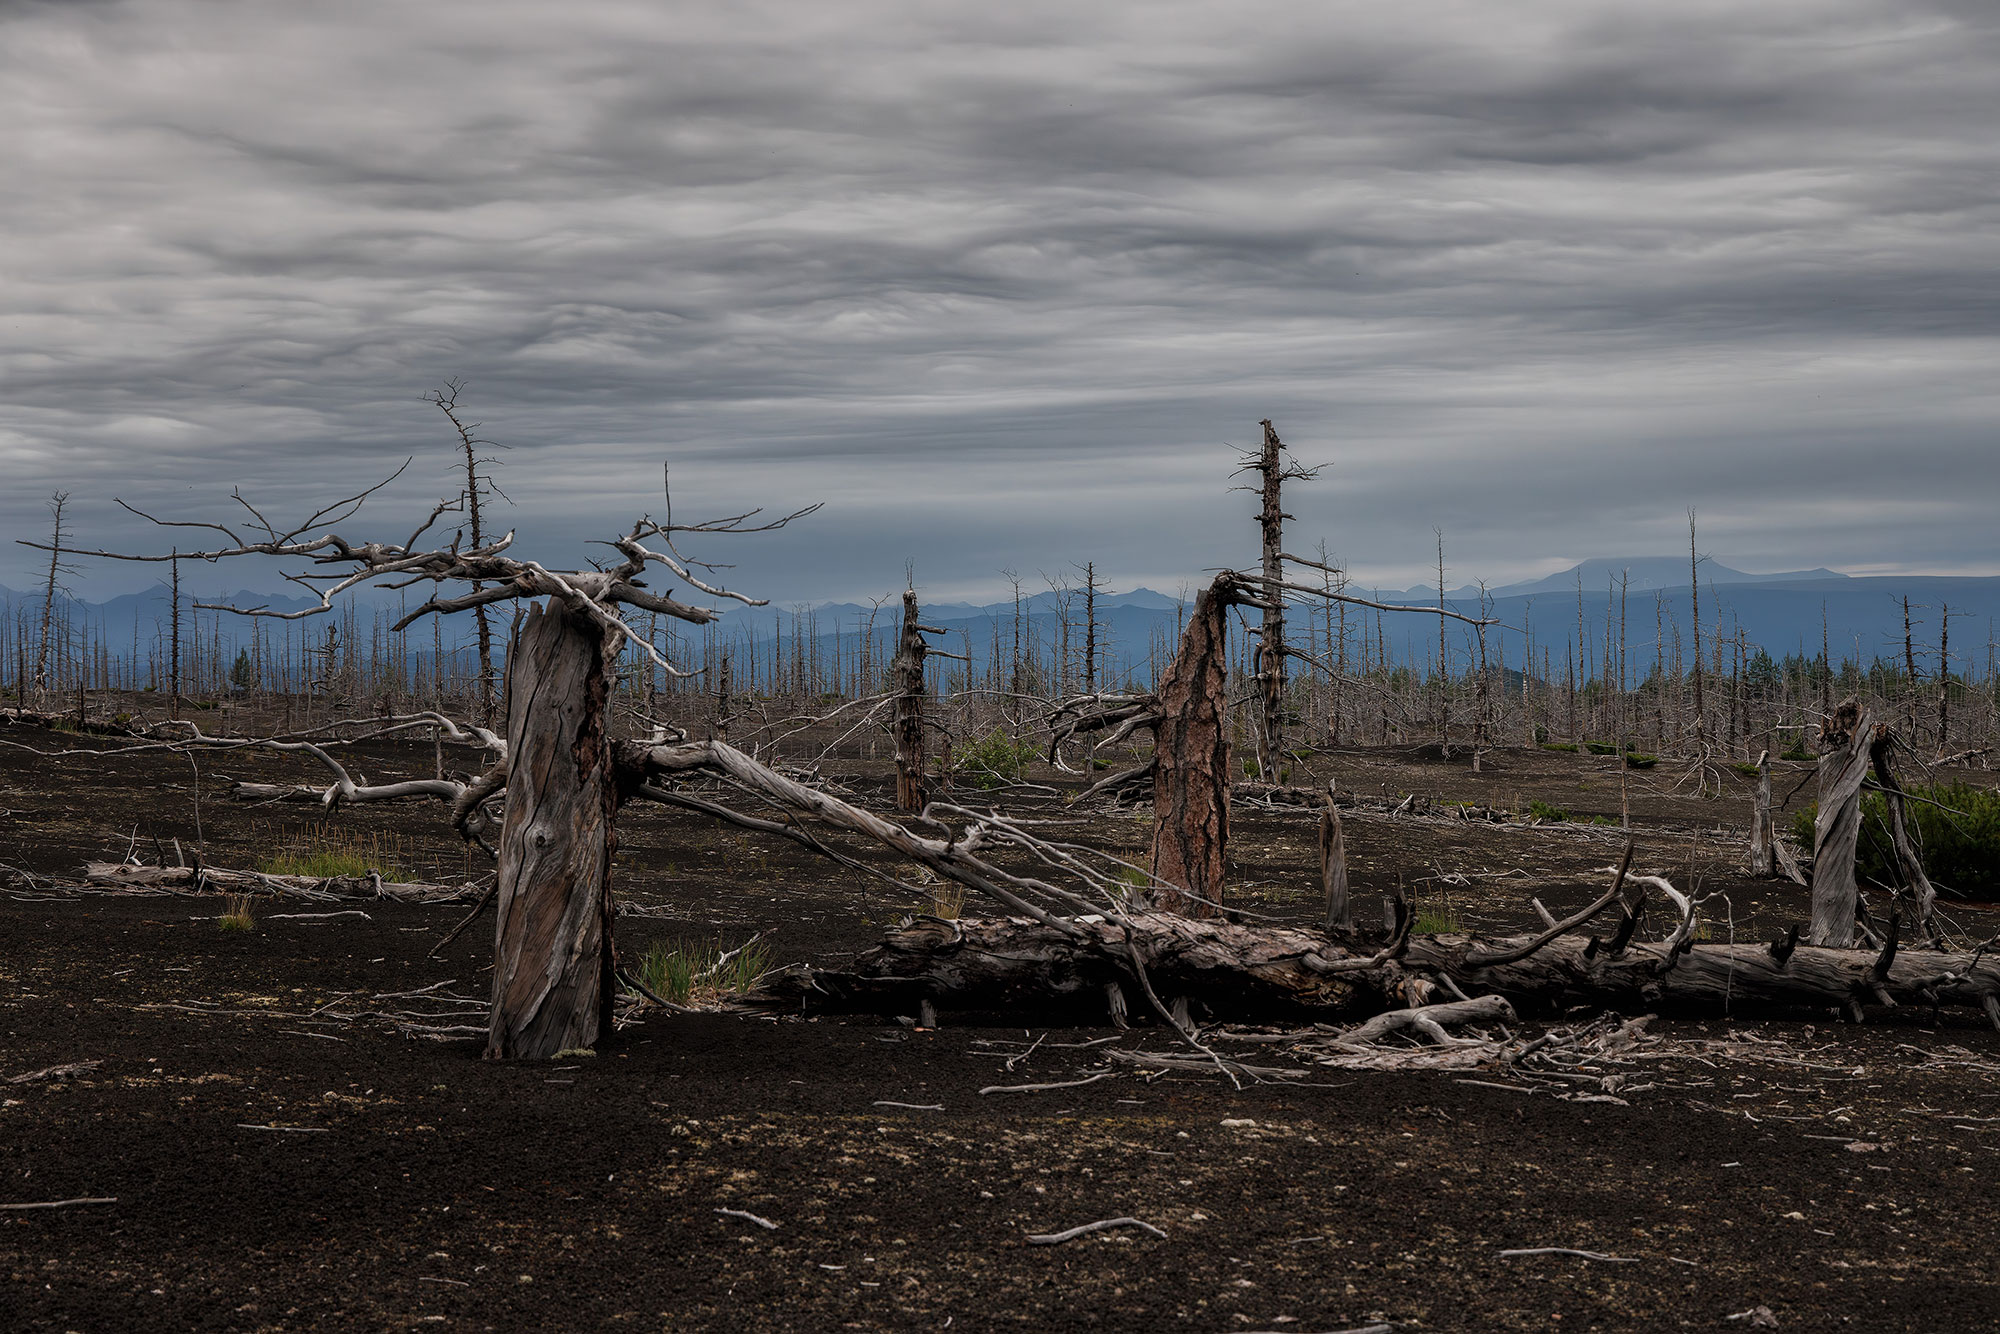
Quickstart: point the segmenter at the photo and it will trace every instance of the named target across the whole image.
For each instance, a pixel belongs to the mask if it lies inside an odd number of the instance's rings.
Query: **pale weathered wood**
[[[1965,952],[1841,950],[1795,944],[1690,944],[1686,940],[1624,945],[1576,935],[1559,935],[1525,956],[1484,967],[1467,959],[1513,956],[1532,937],[1414,936],[1387,957],[1348,955],[1320,933],[1299,928],[1253,927],[1155,912],[1129,915],[1125,920],[1077,919],[1085,934],[1073,936],[1024,919],[920,919],[890,931],[884,943],[861,954],[849,971],[795,970],[774,981],[757,1003],[857,1012],[912,1013],[922,998],[946,1009],[1055,1012],[1087,1024],[1102,1021],[1104,986],[1129,976],[1135,949],[1155,990],[1194,998],[1214,1017],[1247,1020],[1360,1016],[1428,990],[1428,979],[1445,979],[1490,1007],[1494,997],[1545,1014],[1584,1004],[1637,1012],[1663,1007],[1699,1014],[1748,1014],[1805,1007],[1859,1014],[1863,1006],[1898,1005],[2000,1009],[2000,956]]]
[[[607,670],[606,633],[597,620],[579,615],[554,600],[529,612],[509,656],[505,705],[509,759],[508,798],[499,838],[498,897],[492,1013],[486,1055],[490,1058],[547,1058],[567,1049],[591,1047],[608,1034],[612,1011],[611,910],[608,888],[618,796],[606,733]]]
[[[1854,940],[1858,893],[1855,862],[1861,820],[1860,789],[1869,771],[1874,726],[1872,717],[1851,697],[1843,701],[1823,724],[1819,765],[1819,791],[1811,895],[1811,924],[1806,938],[1811,945],[1846,949]]]
[[[1772,808],[1771,779],[1768,750],[1763,750],[1756,763],[1757,786],[1753,803],[1750,842],[1750,875],[1768,879],[1775,875],[1776,839]]]
[[[1351,933],[1353,927],[1343,831],[1338,808],[1330,795],[1319,826],[1318,848],[1321,883],[1325,901],[1324,929],[1331,935],[1345,935]]]
[[[1915,928],[1936,940],[1938,935],[1933,916],[1935,893],[1906,828],[1904,794],[1889,764],[1889,754],[1893,743],[1885,731],[1873,740],[1870,749],[1871,766],[1878,785],[1884,793],[1890,835],[1906,898],[1913,909]]]

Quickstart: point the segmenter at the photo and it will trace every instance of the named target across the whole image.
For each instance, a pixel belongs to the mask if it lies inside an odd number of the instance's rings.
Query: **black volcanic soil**
[[[1686,1057],[1651,1067],[1620,1105],[1487,1088],[1463,1075],[1330,1071],[1307,1087],[1233,1089],[1211,1075],[1118,1076],[1049,1093],[980,1095],[985,1086],[1077,1079],[1102,1067],[1098,1031],[800,1020],[648,1012],[594,1055],[503,1066],[480,1061],[474,1039],[429,1040],[399,1031],[397,1014],[444,1013],[446,996],[480,996],[491,945],[484,924],[427,958],[464,907],[356,903],[367,916],[279,917],[334,908],[267,902],[253,933],[218,931],[216,898],[72,893],[16,877],[0,902],[0,1205],[105,1197],[114,1203],[0,1212],[0,1329],[1141,1329],[1325,1331],[1386,1323],[1399,1330],[1744,1329],[1728,1317],[1765,1305],[1783,1329],[1978,1330],[2000,1326],[1991,1215],[2000,1153],[2000,1038],[1972,1022],[1899,1011],[1855,1028],[1812,1016],[1758,1022],[1669,1018],[1656,1027],[1677,1039],[1765,1039],[1770,1060]],[[918,903],[793,850],[641,808],[621,825],[620,893],[658,915],[621,919],[622,947],[689,935],[732,942],[768,926],[780,959],[838,959]],[[1476,926],[1521,925],[1532,893],[1557,910],[1586,900],[1619,850],[1616,832],[1360,819],[1347,823],[1362,891],[1404,885]],[[181,756],[53,760],[0,746],[0,861],[43,877],[194,838],[195,776]],[[1352,789],[1615,814],[1619,780],[1575,756],[1501,751],[1486,774],[1386,751],[1321,758]],[[1734,877],[1743,801],[1638,791],[1639,864],[1729,895],[1715,930],[1762,934],[1800,912],[1799,892]],[[244,865],[315,813],[230,806],[224,775],[306,778],[308,771],[266,756],[200,760],[202,842],[212,864]],[[1236,869],[1245,907],[1306,919],[1310,825],[1253,813],[1239,822]],[[463,874],[466,864],[434,806],[343,811],[342,825],[382,833],[425,875]],[[1156,1225],[1037,1247],[1026,1236],[1124,1214]],[[1077,828],[1104,847],[1140,847],[1142,823],[1098,815]],[[424,770],[429,749],[377,747],[366,764],[383,776]],[[1588,1250],[1630,1262],[1497,1253],[1540,1246]],[[53,749],[77,740],[14,728],[6,739]],[[851,783],[877,793],[884,775],[857,764]],[[1143,1029],[1115,1040],[1158,1050],[1167,1039]],[[20,1077],[94,1061],[68,1076]]]

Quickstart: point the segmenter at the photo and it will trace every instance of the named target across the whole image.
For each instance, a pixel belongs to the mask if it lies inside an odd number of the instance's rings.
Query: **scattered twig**
[[[1114,1072],[1105,1071],[1078,1080],[1062,1082],[1029,1084],[1012,1086],[990,1086],[978,1090],[981,1095],[1000,1093],[1029,1093],[1077,1087],[1113,1077]]]
[[[780,1229],[780,1224],[750,1212],[735,1209],[718,1207],[713,1211],[717,1214],[737,1218],[750,1222],[767,1230],[776,1230]]]
[[[1117,1228],[1131,1227],[1140,1229],[1153,1236],[1164,1239],[1167,1235],[1164,1231],[1139,1219],[1130,1217],[1118,1217],[1080,1225],[1061,1232],[1046,1234],[1029,1234],[1026,1240],[1030,1245],[1049,1245],[1063,1243],[1084,1235]]]
[[[1595,1261],[1617,1263],[1639,1263],[1639,1257],[1622,1257],[1577,1249],[1557,1247],[1544,1247],[1501,1250],[1496,1254],[1501,1258],[1524,1257],[1546,1255],[1558,1255],[1573,1256]]]
[[[18,1203],[0,1203],[0,1210],[21,1211],[64,1208],[75,1206],[85,1206],[106,1205],[118,1202],[118,1197],[80,1197],[64,1200]]]

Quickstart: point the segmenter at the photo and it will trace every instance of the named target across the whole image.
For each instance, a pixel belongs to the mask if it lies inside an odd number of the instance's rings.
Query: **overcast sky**
[[[827,502],[795,532],[711,549],[748,589],[786,604],[883,592],[910,561],[934,598],[977,597],[1094,559],[1116,587],[1177,588],[1210,567],[1255,561],[1250,499],[1226,489],[1263,416],[1323,478],[1290,496],[1296,550],[1320,540],[1366,584],[1424,580],[1442,528],[1451,582],[1509,582],[1594,557],[1675,551],[1696,506],[1703,550],[1738,568],[1993,573],[2000,498],[2000,11],[1988,1],[1170,4],[600,3],[1,3],[0,535],[37,533],[48,492],[72,491],[82,540],[156,550],[189,536],[116,524],[113,495],[175,517],[225,518],[234,485],[278,518],[417,460],[357,532],[390,537],[451,482],[453,435],[423,394],[452,377],[494,441],[524,551],[575,567],[586,543],[659,506],[661,461],[672,462],[676,515]],[[76,586],[85,597],[136,587],[153,573],[91,565]],[[0,583],[31,583],[35,555],[7,543]]]

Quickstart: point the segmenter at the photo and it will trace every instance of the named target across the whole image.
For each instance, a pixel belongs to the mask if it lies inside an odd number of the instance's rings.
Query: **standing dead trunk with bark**
[[[1811,892],[1811,921],[1807,944],[1846,949],[1853,944],[1859,895],[1856,873],[1856,855],[1861,818],[1860,791],[1870,767],[1873,720],[1852,696],[1842,701],[1823,724],[1819,765],[1819,799],[1815,827],[1815,845]]]
[[[907,813],[921,812],[929,798],[927,779],[924,709],[926,696],[925,661],[930,649],[923,637],[925,633],[943,634],[945,630],[920,624],[918,600],[912,587],[903,594],[903,617],[898,651],[892,665],[896,689],[894,729],[898,809]]]
[[[1199,595],[1159,694],[1160,718],[1156,731],[1154,789],[1155,825],[1150,870],[1159,883],[1154,892],[1154,905],[1166,911],[1206,918],[1218,914],[1224,889],[1232,763],[1227,712],[1226,615],[1239,596],[1234,577],[1226,571]]]
[[[609,1033],[613,976],[609,879],[618,796],[607,733],[608,655],[603,628],[554,602],[530,611],[510,652],[505,697],[508,749],[507,802],[499,840],[498,903],[488,1058],[548,1058],[566,1049],[591,1047]]]
[[[1262,725],[1258,738],[1259,778],[1266,782],[1276,782],[1284,740],[1284,712],[1286,673],[1286,652],[1284,603],[1281,595],[1270,599],[1270,605],[1264,612],[1255,660],[1261,689]],[[1281,506],[1281,487],[1287,474],[1282,462],[1283,445],[1270,420],[1262,420],[1263,441],[1256,469],[1262,477],[1260,514],[1262,572],[1268,585],[1283,582],[1283,522],[1286,517]]]

